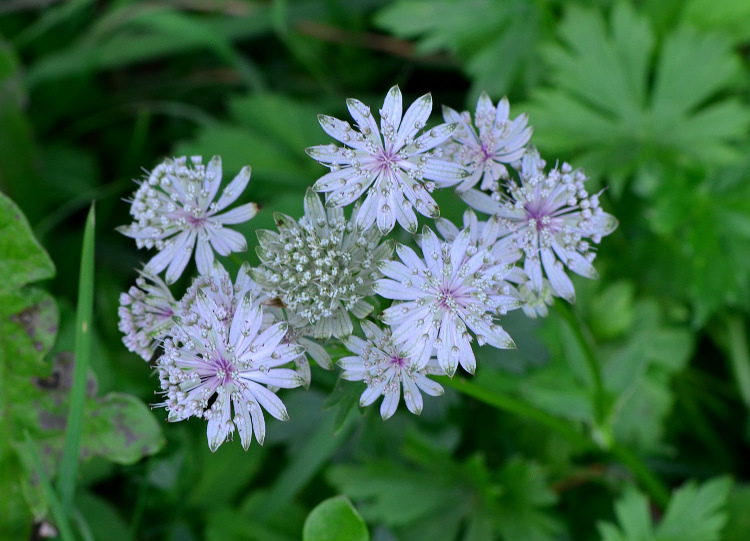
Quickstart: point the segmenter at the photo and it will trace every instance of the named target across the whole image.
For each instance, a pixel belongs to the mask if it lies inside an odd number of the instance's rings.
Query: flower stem
[[[601,433],[605,433],[606,421],[608,416],[607,397],[600,366],[593,352],[589,342],[583,333],[581,323],[569,306],[565,303],[559,301],[555,303],[555,308],[559,314],[563,317],[583,353],[584,358],[589,369],[593,383],[593,398],[595,428]],[[612,439],[604,435],[608,441]]]
[[[642,461],[637,455],[627,448],[615,442],[611,442],[604,450],[594,441],[581,432],[573,423],[559,418],[521,400],[502,393],[484,388],[463,378],[455,377],[440,376],[435,378],[440,383],[498,409],[506,411],[524,418],[534,420],[560,434],[573,443],[581,446],[583,451],[604,451],[629,468],[633,475],[642,487],[661,508],[665,508],[669,501],[669,489]]]
[[[725,315],[725,320],[727,332],[727,350],[732,371],[742,399],[746,407],[750,410],[750,355],[748,351],[748,343],[744,320],[740,315],[736,314]]]
[[[548,413],[547,412],[516,398],[484,388],[466,379],[455,377],[451,379],[447,375],[433,378],[437,381],[462,393],[494,407],[540,423],[560,434],[573,443],[592,450],[595,448],[594,444],[571,423]]]

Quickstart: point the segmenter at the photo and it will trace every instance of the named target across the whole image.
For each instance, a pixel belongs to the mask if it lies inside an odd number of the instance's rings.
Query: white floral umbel
[[[357,226],[365,230],[375,223],[384,235],[392,230],[397,220],[406,231],[417,232],[417,219],[413,209],[425,216],[436,218],[439,214],[438,206],[430,194],[436,186],[442,187],[451,186],[461,181],[468,174],[460,165],[436,158],[430,151],[445,141],[454,131],[456,124],[441,124],[418,136],[419,132],[425,127],[432,109],[432,100],[429,94],[420,97],[410,106],[402,117],[402,93],[395,85],[389,90],[380,113],[381,120],[379,128],[368,106],[355,99],[346,100],[349,112],[357,124],[358,130],[353,129],[348,123],[326,115],[319,115],[319,122],[327,134],[346,145],[342,148],[332,144],[315,146],[307,149],[308,155],[331,168],[331,172],[320,178],[313,187],[315,191],[328,193],[327,206],[338,207],[348,205],[368,191],[357,219]]]
[[[423,408],[422,391],[431,396],[438,396],[444,393],[443,386],[429,379],[427,375],[445,375],[434,358],[430,358],[425,366],[418,368],[414,358],[409,350],[393,342],[389,328],[384,330],[368,320],[363,320],[362,325],[367,341],[352,335],[344,340],[345,345],[355,356],[344,357],[337,362],[343,370],[342,378],[352,381],[364,381],[367,386],[360,399],[360,406],[364,407],[374,403],[380,396],[384,396],[380,409],[381,416],[385,421],[394,414],[399,403],[402,389],[405,403],[410,412],[419,415]]]
[[[141,356],[144,360],[149,361],[154,354],[161,339],[167,335],[173,324],[172,317],[178,310],[178,304],[165,283],[157,276],[142,271],[136,281],[136,285],[131,287],[127,293],[122,293],[120,297],[120,306],[118,310],[119,321],[118,328],[124,334],[123,341],[129,351],[136,353]]]
[[[520,181],[510,180],[507,187],[507,193],[495,193],[494,197],[475,190],[469,190],[460,194],[464,201],[472,207],[487,214],[496,215],[508,232],[505,238],[524,252],[524,270],[529,279],[529,286],[538,294],[544,297],[545,275],[554,294],[572,303],[575,299],[575,291],[572,282],[565,272],[565,267],[586,278],[597,278],[598,274],[592,265],[595,255],[591,242],[598,244],[602,237],[614,232],[618,224],[615,218],[601,209],[597,194],[589,195],[583,186],[587,178],[581,170],[574,170],[567,162],[545,174],[545,163],[535,149],[531,148],[523,158],[519,175]]]
[[[472,188],[481,180],[480,190],[498,190],[498,181],[510,177],[504,164],[510,164],[520,159],[526,151],[526,146],[532,134],[532,129],[527,126],[528,116],[524,114],[511,121],[509,117],[509,101],[504,97],[495,107],[487,94],[483,91],[478,100],[473,125],[469,111],[459,113],[449,107],[443,106],[443,115],[446,122],[457,123],[457,129],[453,132],[451,141],[443,145],[442,150],[454,160],[469,169],[470,175],[455,188],[460,191]]]
[[[283,343],[288,324],[282,322],[276,323],[263,330],[263,310],[250,293],[246,294],[239,303],[230,321],[225,321],[226,312],[214,299],[199,291],[193,307],[197,318],[189,323],[177,317],[172,337],[164,340],[164,354],[158,359],[157,366],[165,401],[156,405],[166,407],[169,421],[179,421],[195,416],[208,420],[207,433],[209,447],[213,452],[237,430],[244,449],[249,447],[253,434],[261,445],[265,437],[265,421],[262,408],[279,420],[289,419],[284,403],[267,387],[282,388],[295,388],[306,382],[295,370],[287,367],[305,351],[300,345]]]
[[[166,159],[152,171],[147,179],[141,183],[133,198],[130,211],[135,221],[129,225],[119,227],[118,231],[136,240],[138,248],[155,248],[159,251],[146,265],[145,270],[156,275],[167,269],[166,281],[169,285],[178,279],[187,265],[195,247],[195,256],[199,274],[211,273],[215,250],[220,255],[246,250],[247,246],[244,236],[223,226],[242,223],[254,217],[258,209],[256,203],[248,203],[226,212],[220,213],[240,196],[249,182],[251,172],[249,167],[245,167],[224,190],[218,200],[214,201],[222,180],[221,158],[215,155],[208,164],[204,165],[200,156]]]
[[[361,211],[355,207],[348,222],[341,208],[325,208],[316,193],[309,189],[304,198],[305,214],[298,222],[287,215],[275,214],[278,232],[257,231],[260,246],[256,250],[263,265],[252,271],[252,277],[264,290],[265,295],[279,300],[285,309],[291,326],[319,339],[342,338],[351,334],[353,327],[349,313],[360,319],[366,317],[374,308],[362,298],[372,295],[372,283],[381,276],[376,263],[391,257],[393,250],[392,241],[380,242],[381,236],[376,228],[358,229],[355,224]]]
[[[474,373],[476,362],[471,346],[471,329],[480,345],[487,343],[498,348],[513,348],[514,342],[503,328],[495,322],[495,318],[518,306],[519,302],[503,279],[509,270],[508,264],[500,263],[486,250],[475,250],[469,229],[462,230],[453,242],[440,242],[434,232],[425,226],[421,238],[423,258],[404,245],[397,245],[397,252],[402,262],[388,261],[379,265],[386,278],[376,282],[372,288],[383,297],[401,301],[384,310],[380,318],[391,327],[394,341],[408,349],[415,348],[418,368],[425,366],[434,349],[439,364],[446,374],[452,376],[459,363],[467,372]]]

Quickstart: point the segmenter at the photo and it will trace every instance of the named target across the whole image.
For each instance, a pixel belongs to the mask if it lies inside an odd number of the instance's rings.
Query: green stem
[[[550,414],[536,407],[511,396],[484,388],[467,380],[457,377],[452,379],[446,376],[441,376],[434,378],[440,383],[491,406],[540,423],[560,434],[573,443],[581,446],[585,450],[593,451],[603,449],[599,445],[581,432],[571,423]],[[669,489],[656,475],[652,473],[639,457],[627,448],[615,442],[611,442],[609,446],[603,450],[623,464],[628,467],[636,479],[643,488],[658,505],[665,508],[669,501]]]
[[[744,319],[739,314],[730,314],[725,317],[727,336],[728,355],[732,371],[742,399],[746,407],[750,410],[750,357]]]
[[[456,377],[452,379],[447,376],[440,376],[433,379],[444,385],[453,388],[462,393],[494,407],[540,423],[563,436],[571,442],[589,449],[594,449],[592,442],[571,423],[550,414],[545,411],[513,397],[494,391],[489,390],[465,379]]]
[[[613,441],[609,449],[610,454],[621,463],[628,467],[644,489],[645,489],[655,503],[663,509],[667,508],[670,498],[670,492],[667,486],[642,462],[640,458],[629,449]]]
[[[559,301],[554,304],[557,312],[563,317],[583,352],[584,357],[593,381],[593,402],[596,428],[600,430],[604,429],[606,425],[607,413],[607,398],[600,366],[596,359],[589,342],[582,332],[582,325],[568,304]]]

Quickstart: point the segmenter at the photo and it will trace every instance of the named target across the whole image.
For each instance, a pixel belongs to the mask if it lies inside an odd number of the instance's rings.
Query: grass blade
[[[78,465],[79,450],[83,420],[83,413],[86,391],[86,385],[91,346],[91,327],[93,308],[94,284],[94,247],[95,225],[95,207],[92,202],[84,229],[80,271],[76,323],[74,383],[71,390],[65,443],[58,481],[58,487],[64,511],[71,515]]]

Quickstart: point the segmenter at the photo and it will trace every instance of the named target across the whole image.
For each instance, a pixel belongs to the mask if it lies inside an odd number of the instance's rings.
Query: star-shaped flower
[[[505,164],[510,164],[520,159],[525,153],[527,144],[532,134],[532,129],[527,126],[528,117],[524,114],[511,121],[509,117],[509,101],[504,97],[495,107],[487,94],[483,91],[478,100],[473,125],[469,111],[459,113],[449,107],[443,106],[443,115],[446,122],[457,123],[457,129],[453,132],[451,141],[443,145],[443,150],[458,163],[466,167],[471,174],[457,186],[457,190],[461,191],[474,187],[481,179],[480,190],[498,189],[498,180],[508,178],[509,174]]]
[[[471,346],[472,337],[469,331],[474,333],[480,345],[486,343],[499,348],[513,348],[514,344],[511,338],[494,319],[520,304],[503,278],[511,266],[497,262],[487,250],[476,250],[471,241],[471,232],[467,229],[462,230],[453,242],[441,242],[426,225],[421,238],[423,258],[404,245],[397,245],[397,253],[401,261],[386,261],[379,266],[387,278],[378,280],[372,288],[383,297],[401,301],[384,310],[380,318],[392,328],[394,342],[415,348],[418,368],[425,366],[434,349],[439,364],[445,373],[452,376],[459,363],[467,372],[474,373],[477,364]]]
[[[571,303],[575,301],[575,292],[572,282],[565,272],[566,267],[578,274],[588,278],[597,278],[598,274],[592,265],[595,255],[591,242],[598,244],[602,237],[614,232],[618,224],[615,218],[601,209],[597,193],[590,196],[583,186],[587,178],[581,170],[574,170],[567,162],[545,174],[545,163],[533,147],[523,158],[518,180],[509,180],[506,193],[498,192],[491,196],[474,189],[459,193],[466,203],[479,211],[496,216],[508,233],[503,237],[524,252],[524,270],[529,279],[528,286],[533,288],[537,295],[542,295],[546,277],[553,292]]]
[[[315,191],[328,193],[327,206],[340,207],[351,203],[368,191],[358,215],[357,226],[365,230],[375,223],[384,235],[392,230],[396,221],[407,231],[416,232],[417,219],[413,209],[425,216],[436,218],[439,214],[438,206],[430,194],[436,186],[445,187],[459,183],[468,173],[459,165],[438,158],[430,151],[445,141],[454,131],[456,124],[441,124],[418,135],[427,123],[432,107],[431,95],[427,94],[417,99],[402,116],[402,96],[398,87],[394,86],[389,90],[380,113],[380,129],[368,106],[355,99],[347,100],[348,110],[357,124],[357,131],[348,123],[326,115],[319,115],[320,124],[327,133],[346,146],[340,148],[334,144],[316,146],[307,149],[308,155],[331,168],[331,172],[320,178],[313,187]]]
[[[245,167],[224,190],[218,200],[214,201],[222,180],[221,158],[215,155],[207,165],[203,165],[201,156],[188,158],[183,156],[175,159],[167,159],[154,169],[146,180],[141,183],[133,198],[130,212],[135,221],[129,225],[119,227],[118,231],[136,240],[138,248],[156,248],[159,252],[144,266],[147,272],[158,274],[166,268],[166,281],[169,285],[178,279],[187,265],[194,250],[199,274],[207,274],[211,272],[215,251],[221,255],[247,250],[245,237],[223,225],[244,223],[254,217],[258,209],[256,203],[248,203],[226,212],[220,213],[241,195],[250,180],[250,167]]]
[[[430,358],[426,365],[418,369],[416,360],[408,349],[394,343],[389,329],[382,329],[369,320],[362,320],[362,328],[368,340],[351,335],[345,339],[344,343],[349,350],[357,355],[344,357],[337,362],[343,369],[342,378],[352,381],[363,381],[368,385],[360,399],[360,406],[366,407],[383,395],[380,411],[383,420],[390,418],[396,411],[402,391],[407,407],[412,413],[419,415],[423,407],[422,391],[431,396],[438,396],[444,393],[442,386],[426,377],[430,375],[444,375],[443,371],[434,358]]]

